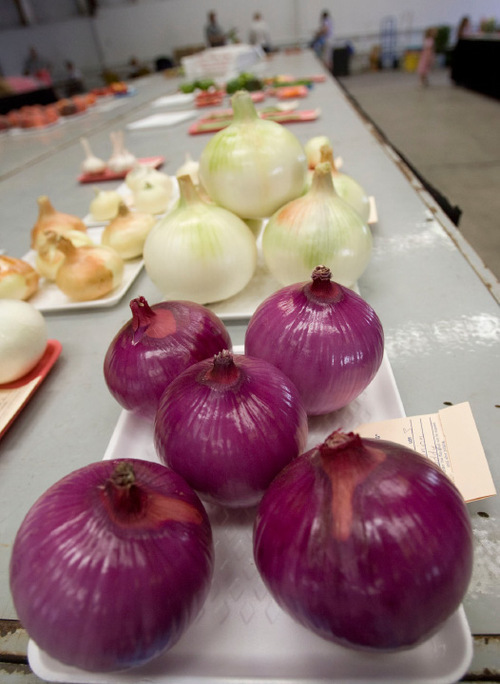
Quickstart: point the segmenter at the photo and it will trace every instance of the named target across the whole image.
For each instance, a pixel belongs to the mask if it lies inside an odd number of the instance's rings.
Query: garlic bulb
[[[112,154],[107,163],[109,169],[118,174],[124,173],[131,169],[136,161],[136,157],[125,148],[123,131],[118,131],[116,132],[111,132],[110,136],[112,144]]]
[[[101,239],[101,244],[106,245],[112,248],[125,260],[140,257],[143,251],[145,241],[156,220],[152,214],[137,212],[131,212],[126,205],[122,202],[119,207],[117,216],[105,227]]]
[[[199,162],[193,160],[190,154],[186,153],[184,162],[177,170],[175,175],[178,176],[186,175],[190,175],[191,178],[195,186],[199,185]]]
[[[133,192],[133,203],[137,211],[153,214],[160,214],[166,212],[172,196],[172,184],[168,189],[165,185],[152,183],[146,180]]]
[[[303,191],[306,179],[306,155],[298,139],[284,125],[260,118],[257,113],[250,94],[246,91],[237,91],[231,99],[234,115],[231,124],[211,137],[200,157],[199,177],[208,194],[216,203],[243,218],[264,218],[269,216],[285,203],[299,196]]]
[[[4,255],[0,255],[0,299],[11,299],[26,300],[39,289],[39,275],[33,267],[24,260]]]
[[[100,245],[75,247],[65,236],[54,236],[58,249],[65,254],[65,258],[56,275],[56,285],[71,299],[77,301],[95,300],[108,294],[121,284],[123,277],[124,263],[122,258],[110,247]]]
[[[0,384],[13,382],[21,378],[33,369],[44,354],[48,339],[46,322],[41,313],[32,305],[27,302],[13,299],[0,299],[0,310],[1,331],[0,340]]]
[[[146,240],[143,255],[147,273],[166,298],[188,300],[202,304],[224,300],[240,292],[251,279],[255,270],[257,258],[256,241],[249,228],[240,218],[223,208],[202,201],[189,175],[179,177],[180,198],[176,207],[153,227]]]
[[[370,200],[362,187],[358,182],[348,175],[337,170],[334,160],[333,151],[331,145],[325,145],[320,148],[321,161],[330,163],[332,170],[332,175],[334,187],[338,195],[354,208],[360,215],[363,220],[367,223],[370,213]]]
[[[117,191],[111,190],[101,190],[98,188],[94,188],[95,192],[95,198],[91,201],[89,209],[92,217],[95,221],[106,221],[114,218],[117,214],[119,205],[122,201],[122,196]]]
[[[321,156],[321,147],[325,145],[332,146],[332,144],[329,137],[325,135],[320,135],[309,139],[306,143],[304,147],[306,154],[308,166],[309,169],[313,169],[322,161]]]
[[[38,196],[39,215],[31,231],[31,247],[36,251],[40,242],[43,241],[43,234],[46,230],[62,234],[71,230],[78,230],[85,233],[87,229],[83,221],[78,217],[55,210],[47,195]]]
[[[283,285],[287,285],[308,280],[311,273],[318,264],[322,264],[331,270],[333,280],[350,288],[365,270],[370,260],[372,248],[372,236],[368,225],[352,207],[339,197],[334,188],[330,163],[324,162],[316,166],[311,187],[305,195],[288,203],[272,216],[264,229],[262,241],[262,251],[264,259],[272,275]]]
[[[58,248],[51,231],[46,231],[40,238],[38,249],[35,256],[35,265],[38,273],[49,281],[55,281],[57,272],[63,261],[65,256]],[[89,235],[80,231],[76,231],[72,230],[64,233],[64,237],[71,241],[74,246],[79,247],[85,245],[92,245],[93,243]]]
[[[106,168],[106,162],[95,155],[92,151],[89,143],[86,138],[82,137],[80,140],[86,154],[86,158],[82,164],[81,169],[83,173],[92,175],[102,173]]]

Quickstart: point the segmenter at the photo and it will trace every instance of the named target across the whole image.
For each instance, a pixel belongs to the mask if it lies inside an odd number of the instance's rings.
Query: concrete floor
[[[447,69],[437,69],[431,75],[428,88],[421,87],[416,74],[390,70],[358,74],[339,79],[349,93],[390,142],[425,179],[447,199],[452,206],[458,206],[462,211],[458,226],[459,230],[493,274],[500,279],[500,102],[454,85]]]

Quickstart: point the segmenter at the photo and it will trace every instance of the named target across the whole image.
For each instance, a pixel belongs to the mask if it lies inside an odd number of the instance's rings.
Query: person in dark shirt
[[[211,47],[218,47],[226,44],[226,36],[224,32],[218,23],[216,13],[212,10],[208,15],[208,22],[205,28],[205,35],[207,43]]]

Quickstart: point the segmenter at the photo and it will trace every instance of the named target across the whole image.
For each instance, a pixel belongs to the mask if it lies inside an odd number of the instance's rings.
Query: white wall
[[[203,42],[203,30],[208,10],[216,9],[220,24],[226,29],[237,27],[240,39],[246,40],[253,11],[262,11],[271,28],[273,40],[278,45],[307,41],[316,27],[322,9],[329,9],[334,19],[336,37],[340,41],[353,38],[356,48],[378,42],[382,19],[393,17],[399,33],[398,48],[402,49],[421,40],[421,33],[426,26],[444,24],[455,27],[464,14],[468,14],[476,26],[483,17],[494,17],[500,21],[498,0],[407,0],[275,0],[265,3],[260,0],[137,0],[132,4],[109,4],[102,7],[95,19],[82,17],[0,31],[0,64],[5,75],[20,73],[29,48],[32,44],[57,68],[61,69],[65,59],[72,59],[82,70],[97,70],[100,66],[99,49],[101,45],[106,66],[125,64],[133,54],[142,60],[152,60],[159,55],[171,54],[176,47]],[[93,35],[98,37],[97,47]]]

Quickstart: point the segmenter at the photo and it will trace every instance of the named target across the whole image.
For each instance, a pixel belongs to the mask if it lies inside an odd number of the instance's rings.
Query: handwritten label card
[[[436,413],[395,419],[381,422],[362,425],[355,430],[363,437],[389,440],[413,449],[434,462],[449,476],[462,494],[466,503],[495,495],[496,491],[486,458],[469,404],[465,402],[441,410]]]

